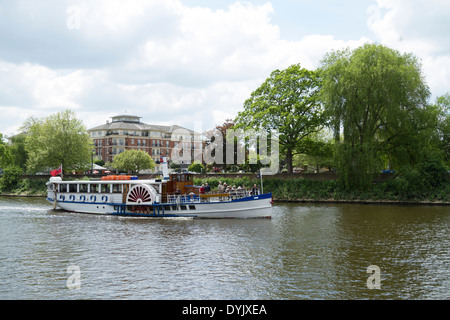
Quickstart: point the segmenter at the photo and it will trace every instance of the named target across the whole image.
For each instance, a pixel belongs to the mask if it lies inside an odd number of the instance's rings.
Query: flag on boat
[[[61,174],[62,172],[62,163],[59,168],[54,170],[50,171],[51,176],[54,177]]]

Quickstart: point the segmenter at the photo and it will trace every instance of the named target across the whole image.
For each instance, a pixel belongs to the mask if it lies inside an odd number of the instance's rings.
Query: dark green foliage
[[[250,98],[245,101],[243,111],[239,113],[235,121],[235,128],[252,129],[277,130],[279,134],[280,153],[286,162],[287,172],[292,173],[293,169],[292,163],[294,154],[306,153],[304,140],[313,133],[318,132],[325,122],[324,114],[319,99],[321,80],[317,72],[301,68],[300,64],[290,66],[284,70],[274,70],[263,84],[252,93]]]
[[[406,202],[429,201],[435,201],[450,202],[450,181],[445,173],[439,184],[431,182],[428,177],[436,172],[434,166],[428,166],[433,169],[429,171],[422,171],[410,169],[405,169],[397,175],[392,178],[382,182],[372,183],[364,190],[349,190],[342,186],[336,180],[309,180],[301,178],[282,179],[280,178],[264,178],[264,193],[272,192],[274,199],[292,201],[298,200],[311,201],[341,200],[352,201],[401,201]],[[251,186],[255,183],[259,185],[259,179],[239,178],[241,179],[221,178],[210,178],[206,179],[194,179],[196,186],[206,182],[213,188],[217,188],[219,181],[225,182],[229,185],[243,185],[247,187]]]
[[[0,180],[0,186],[2,190],[10,190],[16,187],[18,184],[20,180],[23,173],[22,169],[18,166],[14,165],[10,165],[3,169],[3,174]]]

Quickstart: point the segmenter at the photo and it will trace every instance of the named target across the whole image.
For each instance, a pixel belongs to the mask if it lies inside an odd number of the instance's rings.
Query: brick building
[[[119,115],[112,117],[112,121],[108,121],[104,124],[87,130],[94,143],[94,157],[101,159],[105,162],[109,162],[113,160],[114,156],[129,149],[136,149],[145,151],[152,157],[155,162],[165,155],[170,161],[172,150],[179,142],[178,148],[182,147],[191,150],[191,162],[193,159],[193,152],[194,148],[202,148],[201,134],[180,126],[176,125],[167,126],[146,124],[140,121],[140,117],[132,115]],[[154,171],[162,170],[158,164]]]

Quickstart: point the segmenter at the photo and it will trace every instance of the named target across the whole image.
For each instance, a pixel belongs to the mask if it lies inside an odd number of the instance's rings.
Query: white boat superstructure
[[[52,203],[55,209],[58,207],[64,210],[83,213],[147,217],[181,217],[204,218],[271,218],[272,194],[259,194],[246,189],[220,193],[214,192],[201,194],[193,184],[192,177],[188,174],[170,175],[170,179],[153,179],[141,180],[131,176],[109,176],[101,179],[89,180],[65,181],[58,177],[52,177],[47,184],[47,200]]]

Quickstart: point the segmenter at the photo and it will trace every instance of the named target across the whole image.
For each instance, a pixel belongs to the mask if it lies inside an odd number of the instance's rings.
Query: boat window
[[[187,207],[185,205],[181,205],[180,208],[182,210],[187,210]]]
[[[101,191],[99,192],[104,193],[109,193],[110,191],[110,185],[108,184],[101,184]]]
[[[91,184],[90,187],[90,192],[93,193],[98,193],[98,184]]]
[[[113,191],[111,192],[116,193],[122,193],[122,184],[113,184]]]
[[[79,192],[84,193],[88,192],[87,191],[87,184],[80,184],[79,187]]]
[[[60,184],[59,187],[58,191],[61,192],[67,192],[67,184]]]
[[[77,192],[77,185],[75,184],[69,184],[69,192]]]
[[[196,209],[195,205],[189,205],[189,209],[191,210],[195,210]]]
[[[165,209],[165,211],[170,211],[171,207],[169,206],[167,206],[163,209]]]
[[[175,210],[173,211],[177,210],[177,206],[175,205],[173,205],[172,208],[172,210]]]

